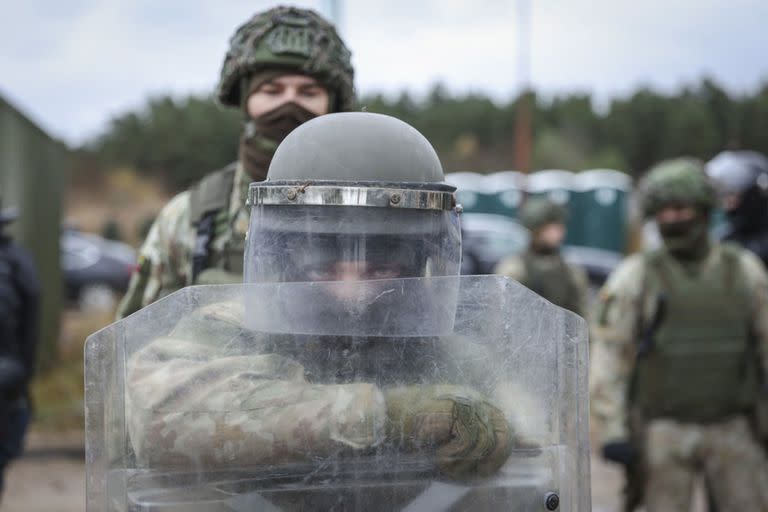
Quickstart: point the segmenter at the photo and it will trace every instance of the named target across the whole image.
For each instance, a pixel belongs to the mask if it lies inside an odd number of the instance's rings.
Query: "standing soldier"
[[[118,310],[119,319],[174,291],[192,284],[238,282],[242,280],[243,255],[248,219],[245,203],[249,182],[264,180],[273,154],[278,145],[294,128],[319,115],[351,110],[354,102],[353,75],[349,51],[332,26],[313,11],[297,8],[277,7],[255,16],[234,33],[223,65],[216,98],[223,105],[243,110],[244,120],[238,161],[205,177],[197,186],[176,196],[164,208],[153,225],[140,252],[138,269]]]
[[[0,495],[2,494],[4,470],[10,461],[21,453],[25,433],[31,415],[28,398],[28,385],[33,373],[37,340],[40,282],[31,256],[1,230],[16,218],[14,211],[0,211]]]
[[[561,254],[561,247],[566,235],[566,226],[567,214],[565,208],[545,198],[535,197],[526,200],[520,215],[522,223],[531,233],[531,240],[528,248],[524,253],[506,258],[497,265],[495,273],[513,278],[551,302],[583,317],[586,313],[586,302],[587,279],[585,273],[579,268],[567,264]]]
[[[707,172],[718,187],[729,226],[728,232],[723,233],[723,240],[736,242],[756,254],[764,263],[768,264],[768,159],[762,154],[751,151],[724,151],[707,163]]]
[[[703,472],[708,492],[718,510],[768,510],[768,472],[765,455],[749,421],[759,392],[758,375],[765,369],[768,350],[768,277],[759,260],[751,253],[731,245],[711,243],[707,232],[716,196],[700,162],[690,159],[675,159],[660,164],[648,173],[643,193],[643,211],[657,222],[663,243],[660,249],[632,256],[616,269],[603,289],[595,321],[591,376],[591,406],[605,458],[626,465],[628,478],[626,510],[632,510],[644,500],[648,511],[689,511],[694,477]]]

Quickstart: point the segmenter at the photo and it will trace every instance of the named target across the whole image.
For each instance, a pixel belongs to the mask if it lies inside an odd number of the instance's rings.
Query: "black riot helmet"
[[[753,151],[724,151],[707,163],[707,172],[717,186],[723,206],[734,231],[746,233],[768,229],[768,159],[760,153]]]

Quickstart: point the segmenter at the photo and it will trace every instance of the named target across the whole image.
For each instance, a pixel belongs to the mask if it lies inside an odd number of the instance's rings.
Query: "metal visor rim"
[[[343,182],[293,181],[289,182],[259,182],[250,184],[247,204],[252,207],[266,205],[307,205],[375,207],[445,211],[454,209],[456,204],[454,193],[455,187],[441,183],[429,184],[415,184],[399,183],[395,184],[369,183],[362,182],[351,184]]]

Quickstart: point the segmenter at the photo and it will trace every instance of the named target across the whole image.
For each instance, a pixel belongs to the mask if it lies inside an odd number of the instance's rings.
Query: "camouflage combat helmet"
[[[567,212],[564,207],[544,197],[529,197],[525,202],[520,212],[520,219],[523,225],[531,231],[535,231],[548,224],[553,223],[565,223],[567,219]]]
[[[710,210],[715,206],[716,198],[714,189],[705,173],[703,164],[699,160],[691,158],[678,158],[665,161],[652,168],[647,174],[642,191],[642,198],[643,210],[646,216],[652,216],[659,212],[663,207],[670,205],[689,205],[706,211]]]
[[[350,59],[351,54],[333,26],[312,10],[281,6],[256,15],[250,20],[238,28],[230,40],[230,46],[223,64],[216,95],[222,105],[237,107],[241,105],[241,95],[243,80],[255,72],[269,68],[285,68],[315,77],[328,87],[334,101],[330,108],[335,111],[350,111],[354,104],[353,70]]]

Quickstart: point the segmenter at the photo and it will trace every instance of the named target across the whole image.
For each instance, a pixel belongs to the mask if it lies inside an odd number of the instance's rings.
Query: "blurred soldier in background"
[[[0,210],[0,497],[2,493],[4,470],[11,460],[22,453],[24,436],[31,414],[28,396],[28,385],[34,370],[36,345],[37,341],[40,282],[31,256],[2,231],[5,225],[17,218],[15,212]]]
[[[495,273],[513,278],[551,302],[583,317],[586,315],[587,277],[583,270],[566,263],[561,254],[561,247],[566,236],[567,213],[564,207],[542,197],[531,197],[526,200],[520,212],[521,223],[532,233],[528,249],[524,253],[511,256],[501,261],[495,269]]]
[[[721,195],[721,204],[727,214],[728,229],[723,235],[724,240],[738,243],[761,258],[764,264],[768,264],[768,158],[759,153],[751,151],[724,151],[707,163],[707,172],[714,181]]]
[[[759,374],[768,366],[768,276],[756,256],[735,246],[709,242],[710,213],[715,204],[715,193],[700,162],[688,158],[663,162],[649,172],[642,191],[644,212],[657,221],[663,242],[662,248],[629,257],[614,271],[602,291],[595,321],[590,376],[592,415],[599,432],[605,458],[626,465],[628,477],[626,510],[634,510],[644,499],[648,512],[689,511],[693,479],[702,472],[710,495],[718,510],[768,510],[768,470],[764,453],[750,422],[759,390]]]
[[[243,255],[248,218],[245,202],[249,183],[265,179],[273,153],[285,136],[302,123],[322,114],[351,110],[354,102],[353,73],[349,51],[332,26],[311,10],[277,7],[254,17],[235,31],[223,65],[216,98],[223,105],[243,110],[244,119],[238,161],[205,177],[198,185],[172,199],[159,214],[140,251],[138,272],[134,275],[116,316],[121,318],[178,289],[192,284],[240,282],[242,278]]]

